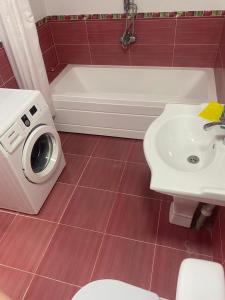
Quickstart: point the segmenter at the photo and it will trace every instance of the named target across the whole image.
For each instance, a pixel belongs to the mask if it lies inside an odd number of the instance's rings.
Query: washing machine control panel
[[[26,114],[24,114],[21,119],[26,127],[29,127],[30,125],[30,121]]]
[[[27,109],[24,113],[21,118],[22,122],[26,127],[30,127],[34,119],[35,120],[37,116],[38,118],[38,113],[40,110],[38,106],[39,105],[33,105]]]

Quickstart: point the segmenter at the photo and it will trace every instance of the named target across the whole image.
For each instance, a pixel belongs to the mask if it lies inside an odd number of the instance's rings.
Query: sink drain
[[[190,155],[187,159],[188,162],[192,164],[196,164],[199,163],[200,160],[198,156],[194,155]]]

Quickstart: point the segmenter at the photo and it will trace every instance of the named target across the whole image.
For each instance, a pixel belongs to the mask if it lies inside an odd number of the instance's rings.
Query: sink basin
[[[203,126],[198,117],[190,116],[182,116],[176,117],[166,121],[159,129],[155,141],[155,145],[157,153],[164,163],[178,171],[191,172],[195,172],[204,168],[208,166],[213,162],[215,158],[216,150],[213,137],[206,132],[202,130]]]
[[[144,148],[145,156],[151,170],[152,176],[150,185],[151,189],[177,197],[188,198],[194,201],[203,202],[211,204],[225,206],[225,146],[224,144],[225,130],[219,127],[215,127],[208,131],[203,130],[203,125],[209,122],[198,117],[199,113],[207,104],[196,105],[168,104],[161,116],[152,123],[146,133],[144,141]]]

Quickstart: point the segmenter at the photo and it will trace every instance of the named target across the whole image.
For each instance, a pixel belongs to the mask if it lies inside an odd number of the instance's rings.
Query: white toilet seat
[[[88,284],[84,287],[74,296],[72,300],[126,300],[124,299],[131,300],[160,300],[160,298],[155,294],[151,292],[128,284],[120,281],[114,280],[104,279],[106,280],[100,280],[92,282]]]

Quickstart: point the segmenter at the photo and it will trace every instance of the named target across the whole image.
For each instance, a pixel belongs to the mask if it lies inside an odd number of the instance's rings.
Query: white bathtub
[[[214,69],[189,68],[125,67],[85,66],[69,65],[63,71],[51,84],[51,90],[56,111],[56,117],[55,121],[57,129],[64,131],[134,138],[143,138],[145,131],[153,120],[161,114],[166,103],[184,103],[197,104],[217,99],[214,75]]]

